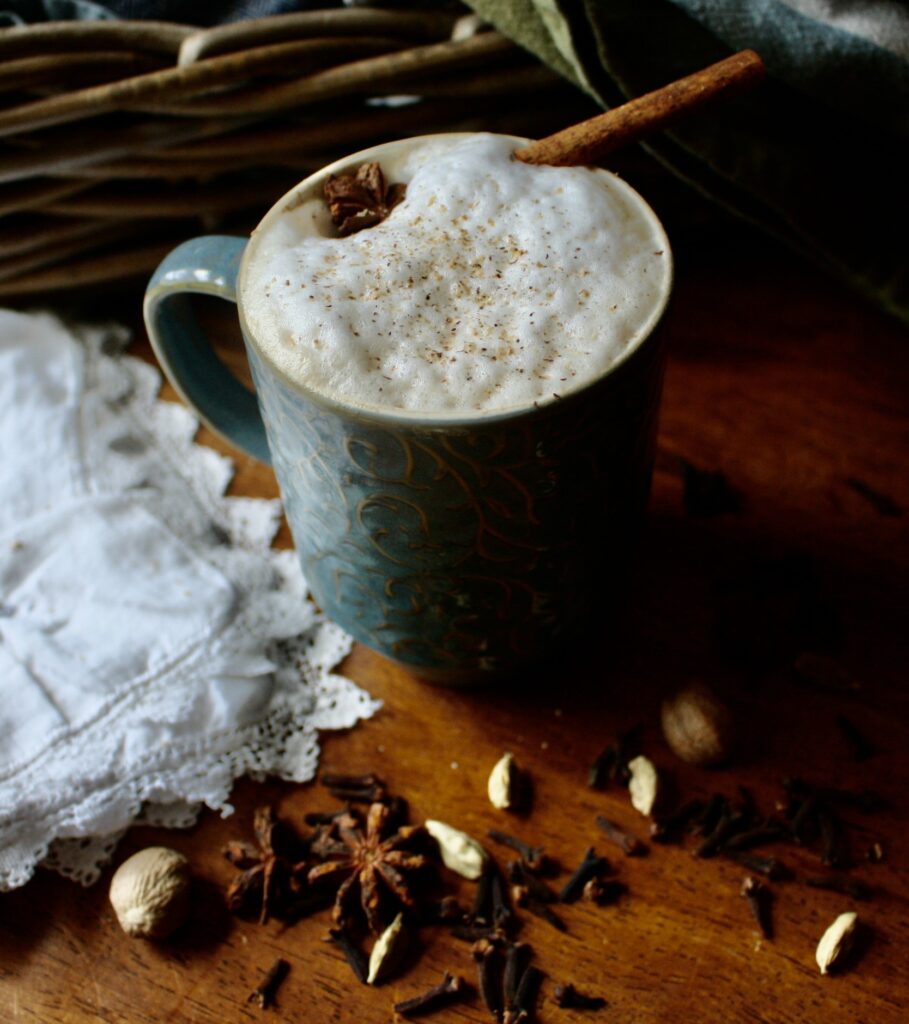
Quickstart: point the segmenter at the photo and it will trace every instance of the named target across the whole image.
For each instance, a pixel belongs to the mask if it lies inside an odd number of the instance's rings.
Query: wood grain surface
[[[567,935],[526,914],[522,931],[545,975],[538,1017],[542,1024],[591,1020],[607,1022],[897,1024],[908,1019],[909,939],[905,785],[909,760],[907,469],[909,349],[905,332],[779,248],[721,220],[677,238],[679,276],[669,329],[670,352],[651,514],[623,621],[604,623],[589,646],[495,691],[463,692],[429,688],[365,649],[356,649],[342,670],[385,703],[376,717],[348,733],[324,735],[322,765],[347,771],[373,770],[410,802],[413,820],[438,817],[482,837],[492,826],[541,842],[569,870],[591,844],[612,860],[629,891],[615,907],[566,906]],[[357,984],[337,948],[323,941],[329,922],[325,912],[288,928],[234,920],[224,910],[222,893],[233,871],[219,853],[226,839],[248,835],[254,807],[269,801],[291,820],[335,804],[320,786],[242,781],[236,786],[234,815],[226,820],[206,811],[188,832],[135,828],[116,851],[114,866],[145,844],[164,843],[188,854],[196,876],[190,923],[170,942],[127,939],[115,922],[106,894],[111,870],[89,891],[43,871],[23,889],[0,896],[0,1020],[46,1024],[271,1021],[388,1022],[393,1003],[429,987],[446,969],[476,980],[468,948],[439,928],[424,928],[416,961],[403,976],[375,989]],[[645,749],[683,795],[734,794],[744,784],[769,813],[786,776],[881,791],[890,807],[874,816],[848,811],[856,876],[875,888],[863,904],[792,881],[772,883],[775,938],[762,941],[738,891],[745,871],[725,859],[697,860],[686,846],[652,847],[646,857],[624,858],[593,825],[599,812],[644,835],[647,824],[619,788],[596,793],[585,786],[589,763],[616,731],[642,721]],[[740,750],[728,769],[708,771],[681,764],[659,735],[660,695],[693,678],[707,678],[727,694],[741,728]],[[855,908],[868,926],[867,939],[852,969],[836,978],[820,978],[813,956],[820,935],[838,913]],[[741,495],[741,511],[705,519],[686,514],[678,459],[724,473]],[[493,809],[485,794],[487,773],[505,749],[534,777],[533,810],[521,819]],[[808,643],[825,643],[861,686],[849,695],[830,695],[804,684],[790,671],[793,656]],[[246,999],[277,955],[292,965],[274,1009],[262,1011]],[[552,1003],[554,984],[567,981],[610,1002],[598,1013],[563,1010]],[[856,723],[880,751],[868,760],[854,762],[834,720],[841,713]],[[271,472],[239,457],[235,493],[274,495]],[[822,872],[815,853],[787,845],[776,852],[800,876]],[[429,1019],[480,1022],[491,1019],[476,996]],[[831,613],[822,622],[800,615],[802,597]],[[863,851],[876,840],[884,846],[884,863],[866,863]],[[861,491],[862,483],[895,503],[879,509]],[[451,885],[470,898],[470,882]]]

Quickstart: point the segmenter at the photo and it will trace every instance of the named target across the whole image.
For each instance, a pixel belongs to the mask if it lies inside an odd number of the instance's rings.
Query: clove
[[[515,1009],[517,994],[522,977],[528,966],[531,954],[531,947],[526,943],[519,942],[510,944],[507,948],[503,984],[504,1007],[506,1012]]]
[[[760,881],[752,876],[746,876],[742,883],[740,893],[748,902],[753,916],[763,936],[770,940],[773,936],[773,928],[770,908],[772,896],[770,890]]]
[[[467,914],[456,897],[450,895],[444,897],[439,901],[428,906],[424,919],[426,923],[435,924],[462,924],[467,918]]]
[[[758,856],[734,851],[722,850],[723,855],[728,857],[745,867],[750,871],[764,876],[771,880],[782,880],[793,877],[791,870],[774,856]]]
[[[647,846],[638,838],[622,829],[615,823],[600,814],[596,819],[596,824],[608,839],[620,848],[628,856],[639,856],[647,853]]]
[[[421,994],[399,1002],[393,1005],[394,1012],[410,1017],[415,1017],[430,1013],[463,997],[470,990],[461,977],[446,972],[442,982]]]
[[[822,848],[821,853],[822,864],[832,867],[847,867],[850,861],[847,836],[839,819],[829,807],[820,806],[817,817],[820,830]]]
[[[381,779],[372,772],[357,775],[332,772],[324,772],[320,777],[320,783],[328,789],[343,789],[348,788],[361,789],[376,785],[384,786]]]
[[[794,840],[801,845],[807,845],[815,840],[818,828],[818,822],[817,818],[819,803],[815,796],[811,795],[793,804],[794,813],[791,820],[790,827]]]
[[[771,822],[759,827],[746,830],[731,836],[723,845],[723,851],[737,850],[741,851],[750,850],[765,845],[782,841],[788,834],[788,830],[778,822]]]
[[[522,1024],[533,1019],[535,1011],[537,997],[543,978],[542,970],[531,964],[524,971],[516,993],[513,1008],[504,1016],[504,1024]]]
[[[640,744],[643,728],[640,723],[621,733],[600,753],[591,766],[588,777],[588,785],[595,789],[604,788],[608,781],[626,787],[630,779],[630,772],[627,766],[629,761],[640,752]]]
[[[359,775],[326,772],[321,775],[320,783],[327,788],[334,797],[351,803],[366,803],[383,802],[389,797],[384,783],[372,772]]]
[[[819,802],[855,808],[867,814],[887,809],[887,801],[877,792],[869,789],[853,790],[837,787],[814,786],[798,778],[785,778],[782,784],[791,797],[812,798]]]
[[[628,891],[625,884],[617,880],[604,881],[598,878],[591,878],[585,883],[582,893],[582,899],[600,906],[613,905],[623,895]]]
[[[497,944],[486,939],[482,939],[473,945],[471,952],[477,964],[479,988],[483,1003],[497,1021],[502,1020],[503,1010],[503,989],[502,966],[499,948]]]
[[[694,799],[689,801],[671,815],[661,817],[651,822],[650,829],[650,838],[656,843],[667,843],[676,841],[680,838],[680,834],[705,812],[705,803],[699,799]]]
[[[558,1007],[569,1009],[598,1010],[608,1006],[607,1002],[603,997],[585,995],[577,990],[572,983],[560,984],[555,987],[553,1000]]]
[[[489,829],[487,835],[490,839],[515,851],[522,859],[528,869],[539,874],[551,874],[557,867],[554,861],[546,855],[542,846],[532,846],[522,839],[496,829]]]
[[[508,866],[508,878],[514,887],[525,890],[527,897],[542,903],[553,903],[559,900],[558,894],[546,883],[529,872],[523,861],[509,861]]]
[[[588,787],[594,789],[602,789],[613,776],[617,755],[617,750],[614,743],[603,749],[593,762],[588,773]]]
[[[610,867],[609,862],[603,857],[597,856],[592,846],[586,852],[584,858],[564,886],[559,894],[560,902],[571,903],[576,901],[580,898],[584,886],[588,880],[609,871]]]
[[[722,818],[730,813],[729,803],[726,797],[721,794],[714,794],[704,808],[698,822],[700,835],[707,836],[714,831]]]
[[[492,901],[492,870],[487,860],[479,877],[472,907],[469,916],[470,922],[476,925],[489,925],[493,924]]]
[[[260,1008],[265,1009],[275,1005],[275,994],[290,970],[290,964],[282,958],[277,958],[268,970],[257,987],[249,996],[247,1001],[256,1003]]]
[[[714,856],[725,845],[727,841],[741,829],[744,823],[744,815],[730,810],[727,805],[720,817],[715,827],[695,850],[694,855],[700,858],[708,858]]]

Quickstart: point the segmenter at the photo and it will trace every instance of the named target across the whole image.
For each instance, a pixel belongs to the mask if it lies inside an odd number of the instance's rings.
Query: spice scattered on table
[[[481,844],[466,833],[440,821],[429,819],[424,824],[426,831],[437,843],[445,866],[468,880],[476,880],[482,876],[487,857],[487,855]]]
[[[609,783],[621,786],[627,786],[630,776],[628,764],[639,752],[643,727],[640,723],[622,732],[602,750],[591,766],[588,776],[588,784],[591,789],[602,789]]]
[[[629,890],[626,884],[616,879],[604,879],[596,877],[590,879],[585,883],[581,896],[582,900],[600,906],[605,906],[614,904]]]
[[[630,775],[628,786],[632,806],[642,814],[648,816],[653,812],[657,804],[660,794],[659,776],[656,767],[650,759],[643,755],[638,755],[627,764]]]
[[[185,920],[189,906],[190,872],[188,860],[179,852],[163,847],[149,847],[133,855],[121,864],[112,877],[109,893],[109,898],[122,930],[132,937],[160,939],[170,936]]]
[[[496,843],[508,847],[519,854],[523,863],[530,872],[540,875],[550,875],[558,872],[558,865],[552,858],[548,856],[542,846],[535,846],[520,838],[496,829],[489,829],[486,835]]]
[[[223,850],[224,857],[241,871],[230,883],[227,894],[227,905],[232,912],[242,913],[257,911],[259,922],[264,924],[276,909],[284,906],[291,897],[299,893],[306,868],[306,851],[304,846],[288,826],[277,818],[271,805],[255,809],[253,826],[255,844],[239,840],[231,840]]]
[[[352,803],[361,803],[370,804],[384,801],[388,795],[385,785],[374,773],[366,773],[359,775],[355,775],[332,772],[324,772],[320,777],[320,783],[327,788],[334,798]]]
[[[687,686],[662,703],[661,718],[663,734],[672,751],[685,762],[705,766],[715,766],[727,761],[731,755],[735,740],[735,732],[732,714],[713,692],[702,683]]]
[[[608,840],[617,846],[628,856],[640,856],[647,853],[647,847],[645,843],[629,832],[623,829],[610,819],[599,814],[595,820],[598,827],[604,834]]]
[[[314,830],[302,840],[266,807],[255,812],[256,845],[234,842],[224,852],[242,870],[243,894],[252,894],[263,921],[271,911],[288,921],[295,905],[305,914],[333,901],[335,925],[327,937],[339,946],[359,981],[377,985],[401,969],[416,925],[446,926],[452,938],[469,943],[477,966],[478,993],[497,1024],[521,1024],[532,1019],[543,972],[533,963],[531,946],[514,938],[522,923],[517,911],[525,910],[563,932],[568,925],[553,909],[555,902],[605,908],[629,891],[627,884],[614,876],[609,861],[591,846],[557,893],[544,879],[560,872],[559,861],[527,839],[492,828],[487,837],[516,854],[504,873],[494,857],[474,836],[432,818],[419,827],[407,824],[407,802],[390,794],[377,775],[325,774],[325,787],[346,805],[339,811],[310,812],[307,818]],[[785,880],[794,874],[775,855],[759,852],[764,846],[787,843],[815,849],[824,863],[841,870],[802,880],[810,887],[831,889],[861,900],[871,889],[841,871],[849,862],[847,826],[838,814],[839,807],[870,814],[885,805],[875,792],[812,784],[797,778],[783,779],[784,797],[771,815],[762,813],[752,793],[741,785],[733,797],[720,793],[688,801],[655,817],[660,787],[656,767],[640,750],[641,730],[624,732],[598,759],[591,781],[627,782],[633,806],[651,818],[650,836],[662,845],[683,843],[686,836],[697,836],[692,852],[700,858],[723,857],[749,870],[740,889],[764,938],[773,938],[772,891],[764,880]],[[427,1014],[474,991],[450,971],[435,988],[394,1005],[402,1017]],[[816,954],[823,974],[846,963],[856,919],[842,914],[823,937]],[[436,863],[477,884],[471,908],[466,910],[455,897],[426,884]],[[595,826],[629,857],[647,851],[646,843],[601,814]],[[607,1005],[601,997],[581,995],[571,984],[557,987],[554,1002],[569,1008],[595,1010]],[[241,906],[236,878],[227,895],[235,909]],[[503,774],[512,764],[500,762]]]
[[[741,885],[741,895],[747,900],[753,916],[763,937],[769,939],[773,938],[773,927],[771,913],[771,892],[765,884],[752,876],[746,876]]]
[[[588,881],[609,872],[610,864],[606,858],[597,855],[594,847],[589,847],[585,853],[584,857],[564,886],[559,894],[559,898],[562,903],[574,903],[581,897],[584,887]]]
[[[376,985],[388,979],[399,968],[410,945],[410,930],[404,925],[403,914],[399,913],[377,939],[371,951],[368,964],[367,984]]]
[[[290,964],[281,957],[274,961],[257,986],[249,996],[247,1001],[256,1003],[262,1009],[266,1009],[276,1005],[276,996],[277,992],[290,970]]]
[[[858,924],[858,915],[851,911],[840,914],[824,933],[816,949],[816,960],[821,974],[826,975],[844,968],[854,947]]]
[[[377,933],[382,931],[389,917],[389,908],[403,906],[409,908],[414,906],[410,875],[430,866],[427,857],[416,850],[416,845],[425,834],[425,829],[406,825],[389,835],[389,807],[382,803],[373,803],[369,808],[364,823],[352,813],[339,818],[333,825],[343,846],[338,851],[329,853],[324,862],[311,868],[307,877],[311,885],[334,881],[339,883],[333,916],[336,923],[343,926],[352,921],[359,906],[371,931]]]
[[[420,1017],[466,997],[472,991],[460,976],[446,973],[443,978],[442,982],[421,994],[395,1003],[393,1007],[394,1011],[406,1017]]]
[[[520,769],[511,753],[507,752],[496,762],[489,775],[487,786],[488,797],[492,805],[498,809],[525,812],[529,810],[531,800],[532,784],[528,773]]]
[[[513,1007],[506,1012],[503,1019],[503,1024],[518,1024],[535,1019],[535,1011],[539,992],[544,976],[542,971],[537,966],[530,964],[523,973],[515,997]]]
[[[497,939],[483,938],[472,945],[471,953],[477,965],[478,988],[484,1005],[496,1020],[501,1020],[504,1008],[503,986],[504,966],[500,943]]]
[[[602,997],[586,995],[578,991],[572,983],[558,984],[554,989],[553,1001],[557,1006],[567,1009],[575,1009],[596,1011],[604,1008],[608,1005],[606,999]]]

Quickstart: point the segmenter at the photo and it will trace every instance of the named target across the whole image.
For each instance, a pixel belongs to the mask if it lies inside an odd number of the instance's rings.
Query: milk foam
[[[511,158],[515,140],[483,135],[422,140],[415,148],[392,147],[378,158],[389,181],[407,181],[407,196],[383,223],[342,240],[334,237],[319,185],[312,194],[292,195],[281,214],[269,217],[253,236],[239,286],[246,322],[264,356],[284,374],[308,389],[351,405],[442,417],[479,415],[558,400],[607,370],[647,335],[663,310],[671,282],[671,256],[662,227],[640,198],[618,178],[603,171],[525,165]]]

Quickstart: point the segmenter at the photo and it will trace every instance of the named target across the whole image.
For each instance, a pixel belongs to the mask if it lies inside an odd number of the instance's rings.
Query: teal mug
[[[657,327],[668,298],[668,286],[653,327],[606,373],[557,402],[498,413],[432,417],[355,407],[288,378],[266,358],[238,303],[238,311],[256,394],[237,381],[218,359],[196,321],[189,293],[203,293],[236,302],[243,279],[247,241],[236,237],[212,236],[190,240],[173,251],[156,270],[145,295],[145,318],[152,345],[171,383],[208,425],[242,450],[274,467],[305,579],[322,610],[356,639],[401,664],[421,679],[456,684],[475,682],[530,665],[565,648],[583,634],[593,612],[606,607],[622,588],[629,550],[643,520],[651,479],[664,356]],[[323,169],[283,196],[262,221],[263,226],[304,195],[319,194],[326,178],[420,141],[407,140],[368,149]],[[655,216],[623,183],[661,230]]]

